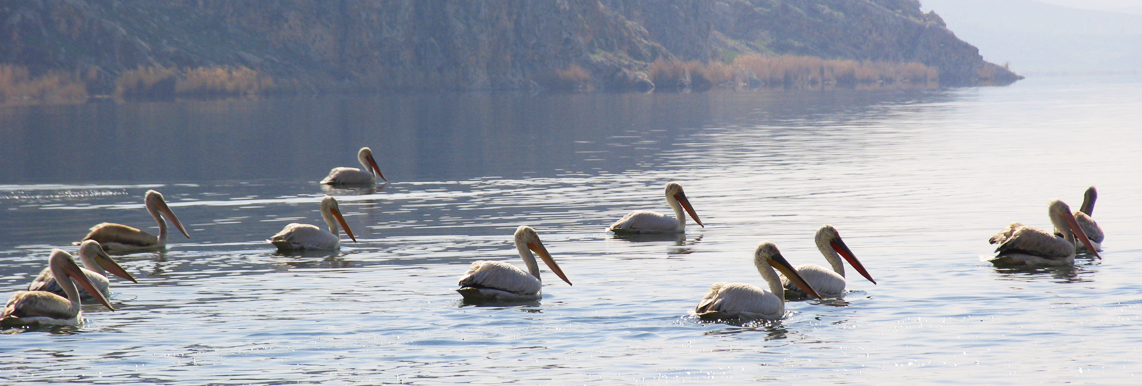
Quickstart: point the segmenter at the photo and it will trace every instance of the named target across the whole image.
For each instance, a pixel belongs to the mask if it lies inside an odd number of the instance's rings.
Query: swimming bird
[[[355,237],[341,214],[337,201],[331,196],[325,196],[321,203],[321,214],[329,229],[328,231],[321,229],[314,225],[295,223],[288,224],[268,241],[282,251],[319,250],[330,250],[339,249],[340,245],[339,230],[338,224],[355,243]]]
[[[518,253],[527,266],[529,273],[522,270],[513,265],[498,261],[474,261],[467,272],[460,278],[458,291],[466,301],[527,301],[540,299],[542,286],[539,268],[532,252],[538,255],[557,276],[570,285],[572,284],[545,248],[535,230],[528,226],[520,226],[513,235]]]
[[[665,191],[666,201],[674,211],[677,219],[651,211],[636,211],[628,214],[610,226],[609,230],[618,233],[679,233],[685,231],[686,221],[683,212],[683,208],[693,220],[703,227],[704,225],[689,202],[681,186],[673,181],[666,185]]]
[[[370,147],[362,147],[358,153],[358,160],[365,169],[365,171],[356,168],[344,167],[333,168],[327,177],[320,181],[321,184],[337,185],[350,184],[375,184],[378,176],[383,180],[387,181],[381,172],[374,159]]]
[[[49,267],[66,294],[66,298],[46,291],[19,291],[11,297],[0,314],[0,326],[54,325],[79,326],[82,322],[81,301],[75,283],[80,284],[102,304],[113,311],[114,309],[100,291],[96,289],[73,259],[71,255],[60,249],[54,249],[49,260]]]
[[[999,254],[990,261],[997,264],[1034,265],[1068,265],[1073,264],[1076,251],[1077,240],[1081,242],[1097,257],[1101,257],[1076,221],[1068,206],[1060,200],[1053,200],[1049,205],[1048,214],[1054,227],[1062,234],[1057,237],[1054,233],[1016,223],[1009,224],[1007,228],[989,239],[991,244],[999,244],[995,251]]]
[[[1085,191],[1083,203],[1079,211],[1074,212],[1075,219],[1079,226],[1090,241],[1095,250],[1101,250],[1101,244],[1105,236],[1102,229],[1092,217],[1094,205],[1097,198],[1097,191],[1095,187],[1091,186]],[[1078,247],[1083,248],[1080,244]]]
[[[157,237],[147,232],[129,226],[113,223],[101,223],[91,228],[89,233],[80,241],[91,240],[98,241],[104,250],[110,253],[128,253],[160,250],[165,248],[168,238],[168,228],[163,216],[170,220],[181,233],[190,238],[183,226],[168,206],[162,194],[153,190],[148,190],[145,195],[145,207],[158,224],[159,228],[159,236]]]
[[[741,318],[746,319],[761,319],[774,320],[783,318],[785,314],[785,297],[781,281],[774,269],[780,271],[795,285],[807,294],[818,298],[822,298],[787,261],[772,242],[762,242],[757,246],[754,256],[754,263],[759,272],[769,285],[769,291],[747,283],[714,283],[694,311],[699,317],[706,320]]]
[[[872,283],[877,284],[867,271],[840,237],[838,232],[832,225],[824,225],[818,229],[815,238],[815,242],[818,248],[832,267],[832,271],[815,264],[805,264],[795,267],[798,272],[810,286],[822,296],[828,298],[839,298],[844,294],[846,286],[845,270],[841,260],[841,256],[863,276]],[[783,275],[781,279],[787,296],[791,298],[803,298],[807,295]]]
[[[106,271],[133,282],[137,283],[136,279],[116,262],[105,252],[97,241],[87,240],[81,244],[77,253],[85,268],[80,268],[87,278],[104,297],[110,297],[109,282],[105,275]],[[28,287],[27,291],[47,291],[62,296],[67,295],[56,279],[50,267],[45,267]],[[81,296],[94,297],[83,289],[79,289]]]

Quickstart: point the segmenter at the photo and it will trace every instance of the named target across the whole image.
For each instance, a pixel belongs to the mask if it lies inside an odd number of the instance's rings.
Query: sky
[[[1073,8],[1114,12],[1128,13],[1142,15],[1142,1],[1138,0],[1038,0],[1044,3],[1059,5]]]

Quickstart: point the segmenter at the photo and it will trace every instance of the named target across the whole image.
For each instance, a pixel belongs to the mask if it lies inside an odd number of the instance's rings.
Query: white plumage
[[[517,251],[528,267],[528,273],[513,265],[497,261],[479,261],[472,263],[469,269],[460,279],[458,292],[468,301],[527,301],[541,298],[542,282],[538,265],[532,252],[538,255],[555,274],[570,285],[572,285],[543,245],[534,229],[527,226],[519,226],[514,236]]]
[[[677,233],[684,232],[686,223],[684,209],[692,219],[702,227],[704,226],[688,200],[681,186],[673,181],[666,185],[665,192],[666,200],[673,210],[676,218],[649,211],[636,211],[628,214],[610,226],[609,230],[618,233]]]
[[[1105,236],[1102,229],[1092,217],[1095,203],[1097,196],[1097,191],[1095,187],[1091,186],[1085,191],[1083,203],[1079,211],[1074,212],[1075,220],[1088,238],[1096,251],[1100,251],[1102,242]],[[1085,250],[1085,247],[1081,245],[1075,245],[1080,250]]]
[[[370,148],[366,147],[362,147],[358,153],[358,159],[365,170],[347,167],[338,167],[331,170],[328,176],[319,183],[333,185],[357,185],[366,184],[371,185],[375,184],[378,176],[383,180],[387,181],[381,172],[374,159]]]
[[[163,216],[169,219],[181,233],[189,239],[188,234],[181,223],[170,209],[161,193],[150,189],[145,196],[145,207],[158,224],[160,231],[157,237],[147,232],[129,226],[113,223],[101,223],[91,228],[89,233],[80,241],[93,240],[99,242],[103,249],[110,253],[125,253],[154,251],[164,249],[168,239],[168,228]]]
[[[839,298],[845,293],[846,285],[845,269],[841,260],[841,256],[863,276],[874,284],[876,283],[867,271],[843,241],[834,227],[830,225],[824,225],[818,229],[815,238],[815,242],[819,250],[830,264],[832,271],[816,264],[804,264],[795,268],[806,282],[822,296],[828,298]],[[792,299],[803,298],[807,295],[782,275],[782,281],[787,297]]]
[[[999,254],[991,260],[994,264],[1006,265],[1068,265],[1073,264],[1076,251],[1077,240],[1087,246],[1095,255],[1101,258],[1080,227],[1066,204],[1058,200],[1050,202],[1048,214],[1055,229],[1062,234],[1058,238],[1054,233],[1016,223],[1009,224],[1007,228],[995,235],[989,240],[991,244],[999,244],[995,251]]]
[[[339,249],[340,245],[339,231],[343,227],[347,235],[355,242],[355,237],[342,216],[337,201],[331,196],[325,196],[321,203],[321,214],[328,227],[328,231],[321,229],[314,225],[295,223],[288,224],[268,241],[282,251],[321,250],[332,250]]]
[[[820,296],[793,268],[780,253],[772,242],[762,242],[755,250],[754,263],[758,271],[770,287],[768,291],[750,284],[740,283],[714,283],[694,311],[699,317],[706,320],[729,319],[761,319],[774,320],[783,318],[785,314],[784,290],[780,279],[774,269],[778,269],[804,291],[819,298]]]
[[[49,260],[49,267],[66,294],[66,298],[46,291],[19,291],[11,297],[0,314],[0,326],[23,326],[36,324],[77,326],[82,324],[81,300],[74,283],[79,283],[101,303],[109,309],[115,310],[106,299],[93,285],[75,263],[71,255],[61,249],[55,249]]]
[[[86,268],[81,268],[81,270],[94,287],[101,292],[104,297],[110,297],[109,281],[105,275],[105,269],[116,275],[137,283],[135,279],[106,253],[96,241],[88,240],[81,243],[78,253],[81,261]],[[67,294],[59,284],[49,266],[44,268],[28,287],[27,291],[47,291],[63,297]],[[80,288],[80,295],[86,297],[94,297],[85,290],[87,289]]]

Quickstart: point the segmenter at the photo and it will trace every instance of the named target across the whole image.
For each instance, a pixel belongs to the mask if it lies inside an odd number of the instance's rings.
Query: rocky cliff
[[[109,92],[117,75],[139,67],[249,67],[295,87],[496,89],[533,87],[571,68],[583,68],[595,86],[614,89],[647,87],[646,66],[657,59],[711,61],[747,53],[812,55],[832,59],[876,60],[918,62],[939,69],[940,84],[954,86],[1014,82],[1018,76],[1001,67],[983,61],[975,47],[957,39],[935,13],[922,14],[917,0],[384,0],[373,1],[355,0],[4,0],[0,2],[0,62],[29,68],[33,73],[60,70],[84,74],[93,92]]]

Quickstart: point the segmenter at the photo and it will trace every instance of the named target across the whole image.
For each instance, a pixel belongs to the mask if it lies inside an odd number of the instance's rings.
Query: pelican
[[[1017,223],[1013,223],[989,240],[991,244],[999,244],[995,251],[999,253],[992,261],[993,263],[1007,260],[1017,265],[1068,265],[1073,264],[1076,251],[1076,239],[1081,242],[1097,257],[1101,258],[1092,244],[1076,221],[1068,206],[1060,200],[1054,200],[1050,203],[1048,214],[1055,229],[1061,231],[1061,238],[1050,232]]]
[[[183,226],[167,205],[162,194],[153,190],[148,190],[145,195],[145,207],[157,223],[159,227],[159,236],[157,237],[147,232],[128,226],[112,223],[103,223],[93,226],[82,241],[93,240],[98,241],[104,250],[111,253],[128,253],[160,250],[165,248],[168,238],[168,227],[163,215],[173,223],[178,230],[188,238],[190,237]],[[78,242],[74,244],[82,244]]]
[[[1079,211],[1074,212],[1075,220],[1088,238],[1095,250],[1101,250],[1101,243],[1104,239],[1104,233],[1097,223],[1092,217],[1094,205],[1097,198],[1097,191],[1095,187],[1091,186],[1085,191],[1083,203]],[[1082,246],[1075,246],[1080,248]]]
[[[779,270],[803,291],[817,298],[822,298],[784,258],[772,242],[761,242],[756,249],[754,259],[755,266],[769,285],[769,291],[744,283],[714,283],[694,311],[703,319],[730,319],[734,318],[775,320],[783,318],[785,314],[784,301],[784,291],[780,279],[774,269]]]
[[[472,263],[468,271],[460,278],[458,291],[467,301],[528,301],[540,299],[542,285],[539,268],[531,251],[539,255],[551,270],[564,281],[572,285],[542,244],[536,231],[528,226],[519,226],[514,235],[515,243],[519,254],[527,266],[530,274],[513,265],[497,261],[479,261]]]
[[[636,211],[628,214],[610,226],[609,230],[618,233],[679,233],[684,232],[686,223],[683,211],[683,208],[698,225],[705,227],[689,202],[681,186],[673,181],[666,185],[665,191],[666,201],[674,210],[677,220],[668,216],[648,211]]]
[[[86,268],[81,268],[86,277],[105,298],[110,296],[109,282],[105,275],[105,269],[118,276],[136,283],[136,279],[125,270],[105,252],[97,241],[91,240],[86,240],[80,246],[78,253],[80,260]],[[47,291],[62,296],[66,295],[62,287],[60,287],[50,267],[46,267],[28,287],[27,291]],[[81,288],[80,295],[93,296]]]
[[[832,267],[832,271],[815,264],[806,264],[795,267],[798,272],[813,289],[826,298],[839,298],[844,294],[846,286],[845,270],[841,260],[841,256],[863,276],[875,285],[875,281],[843,241],[834,227],[830,225],[824,225],[817,230],[815,241],[818,248]],[[797,287],[784,276],[781,276],[782,284],[788,295],[795,298],[802,298],[807,295]]]
[[[50,258],[49,268],[66,294],[66,298],[46,291],[19,291],[11,297],[0,314],[0,326],[23,326],[35,324],[77,326],[82,324],[81,300],[74,282],[79,283],[102,304],[113,311],[114,309],[100,291],[98,291],[68,253],[59,249],[54,249]]]
[[[353,184],[375,184],[378,176],[383,180],[387,181],[381,172],[374,159],[370,148],[366,147],[362,147],[358,153],[358,160],[366,171],[357,168],[341,167],[333,168],[328,175],[319,183],[332,185]]]
[[[289,224],[267,241],[274,245],[281,251],[320,250],[332,250],[339,249],[340,245],[339,230],[338,224],[355,243],[355,237],[341,214],[337,201],[331,196],[325,196],[321,203],[321,214],[329,228],[328,232],[313,225],[294,223]]]

